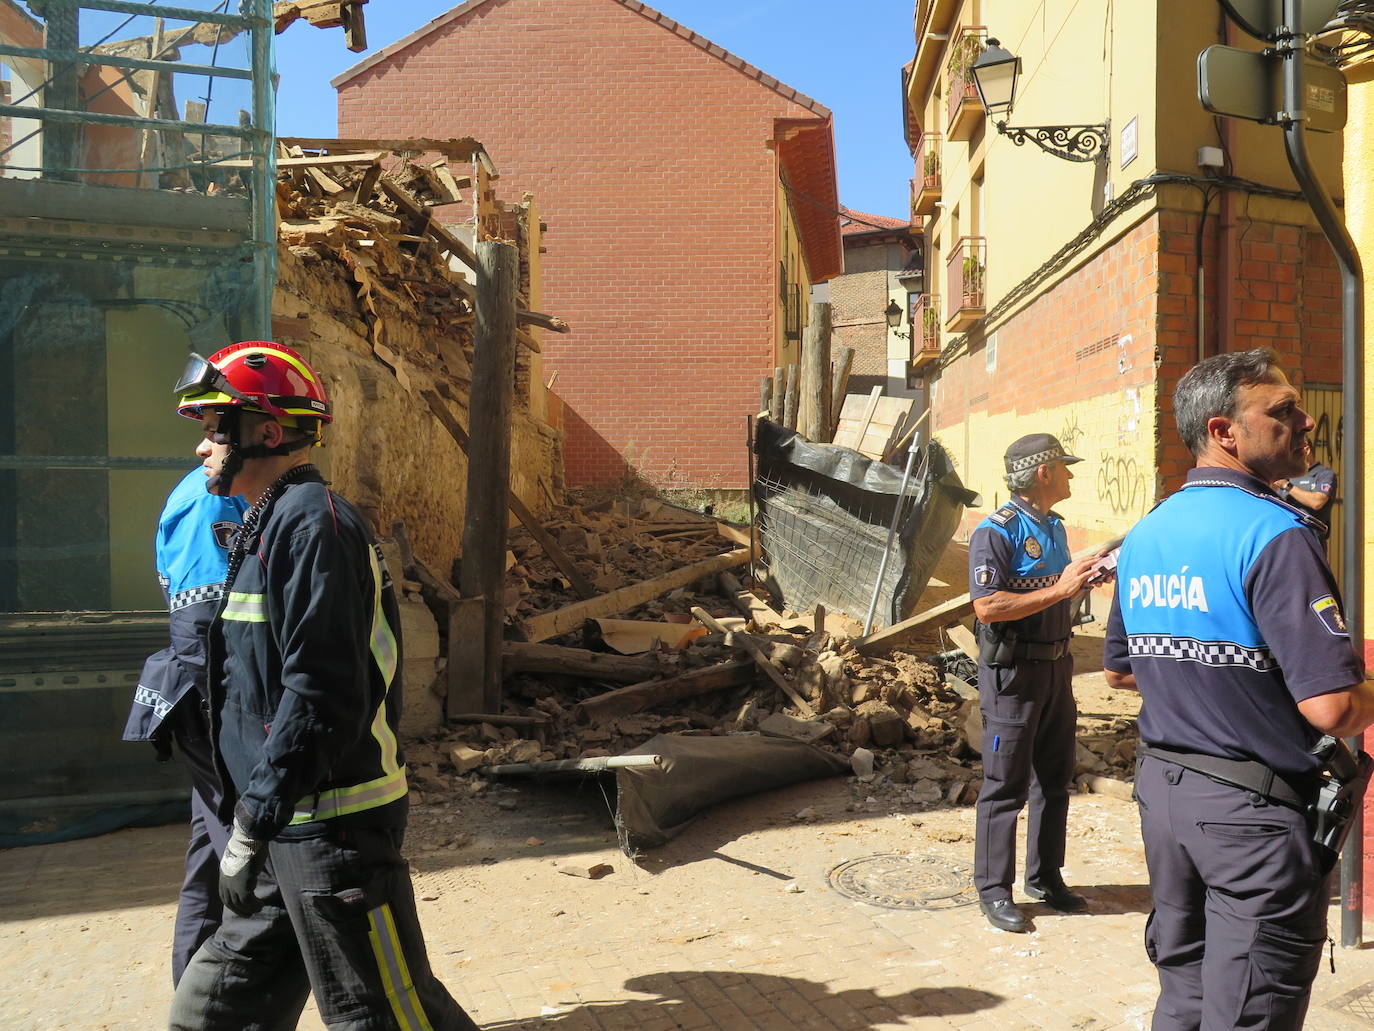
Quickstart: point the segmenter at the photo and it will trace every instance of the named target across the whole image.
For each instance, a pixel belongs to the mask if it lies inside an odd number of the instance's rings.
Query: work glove
[[[252,915],[262,908],[262,902],[253,894],[257,879],[266,861],[268,854],[268,842],[251,838],[236,818],[220,864],[219,895],[224,906],[241,916]]]

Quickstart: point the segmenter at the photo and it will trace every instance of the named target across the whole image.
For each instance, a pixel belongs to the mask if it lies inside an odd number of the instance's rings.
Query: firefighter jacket
[[[249,513],[230,560],[230,582],[217,625],[217,676],[212,682],[212,712],[217,724],[219,759],[239,798],[234,814],[251,837],[270,840],[285,826],[320,820],[337,820],[374,825],[404,824],[407,786],[397,738],[401,704],[399,620],[394,592],[381,555],[362,517],[345,501],[328,490],[318,471],[308,464],[286,472]]]

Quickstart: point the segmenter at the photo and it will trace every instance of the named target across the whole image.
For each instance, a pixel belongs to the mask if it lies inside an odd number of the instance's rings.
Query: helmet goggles
[[[212,393],[222,393],[234,398],[246,405],[255,405],[254,400],[236,389],[224,374],[208,360],[193,351],[188,357],[186,365],[173,390],[178,397],[190,397]]]

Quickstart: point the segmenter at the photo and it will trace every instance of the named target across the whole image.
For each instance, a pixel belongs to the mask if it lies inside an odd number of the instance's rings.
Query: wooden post
[[[849,376],[855,352],[853,347],[845,346],[840,349],[836,362],[832,379],[830,416],[831,420],[827,440],[832,440],[837,430],[846,393]]]
[[[483,598],[483,631],[479,656],[471,643],[450,641],[450,662],[464,654],[468,668],[462,671],[463,697],[448,699],[454,708],[501,712],[501,661],[504,618],[504,564],[508,520],[511,424],[516,348],[516,289],[518,278],[518,249],[510,244],[486,240],[477,245],[476,314],[468,445],[467,492],[459,588],[463,598]],[[481,705],[469,704],[480,697]]]
[[[805,330],[802,348],[798,420],[797,428],[802,435],[813,441],[828,440],[830,421],[830,399],[828,390],[831,326],[831,307],[828,303],[812,302],[810,310],[810,318]]]
[[[787,371],[785,367],[779,366],[774,369],[773,384],[773,391],[769,402],[768,419],[776,425],[781,425],[783,420],[785,399],[787,388]]]
[[[773,382],[772,377],[761,377],[760,392],[760,399],[759,412],[765,413],[769,410],[773,393]]]
[[[784,404],[783,426],[788,429],[796,429],[798,410],[798,378],[796,365],[788,364],[786,376],[787,380]]]

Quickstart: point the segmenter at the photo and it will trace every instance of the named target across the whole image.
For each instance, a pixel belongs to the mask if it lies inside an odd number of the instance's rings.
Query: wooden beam
[[[784,398],[783,425],[785,428],[795,430],[797,425],[799,390],[797,365],[789,363],[786,374],[786,392]]]
[[[279,157],[276,162],[278,168],[308,168],[376,165],[386,152],[375,151],[371,152],[305,156],[299,157]],[[216,162],[214,167],[236,169],[252,169],[255,163],[249,159],[232,159]]]
[[[464,712],[449,715],[446,720],[451,723],[489,723],[495,726],[509,726],[523,728],[531,728],[547,726],[551,721],[549,717],[535,717],[495,713],[473,712]]]
[[[779,366],[774,368],[773,388],[768,407],[768,419],[776,425],[782,425],[786,392],[787,392],[787,371],[785,367]]]
[[[978,654],[978,648],[975,634],[961,623],[954,623],[942,629],[954,644],[970,658],[977,662]]]
[[[443,226],[433,219],[432,213],[405,190],[390,180],[382,177],[378,183],[383,192],[410,216],[419,222],[423,230],[439,242],[442,246],[470,268],[476,270],[478,260],[476,254],[464,243]]]
[[[571,331],[569,324],[559,317],[539,312],[517,308],[517,320],[522,324],[532,325],[560,333],[567,333]]]
[[[500,711],[502,686],[501,655],[504,620],[504,567],[510,491],[509,480],[516,348],[515,335],[515,299],[519,272],[517,247],[507,243],[485,242],[478,245],[478,300],[470,408],[466,499],[459,589],[464,598],[485,598],[483,685],[484,709]]]
[[[748,639],[748,635],[736,635],[734,642],[748,653],[755,664],[793,703],[805,716],[814,716],[815,712],[807,701],[796,690],[790,682],[754,642]],[[694,606],[691,610],[694,617],[711,631],[724,632],[724,628],[712,616],[699,606]]]
[[[355,189],[353,200],[358,204],[367,204],[371,197],[382,174],[383,170],[381,164],[374,164],[366,170],[359,180]]]
[[[634,684],[657,677],[664,670],[653,654],[630,656],[546,644],[506,641],[503,645],[503,667],[505,674],[528,672],[577,676],[617,683]]]
[[[408,152],[419,153],[440,153],[453,160],[464,162],[470,161],[475,155],[484,151],[482,144],[474,138],[453,138],[446,140],[423,138],[387,138],[383,139],[278,137],[280,143],[310,150],[353,151],[379,150],[392,153]]]
[[[577,718],[593,722],[604,721],[665,703],[713,691],[746,685],[753,679],[754,665],[751,660],[735,660],[685,672],[673,677],[634,684],[585,699],[574,707]]]
[[[544,641],[578,628],[587,619],[616,615],[652,600],[674,589],[727,569],[746,564],[749,559],[749,549],[745,547],[676,569],[647,581],[641,582],[531,618],[525,622],[526,635],[530,641]]]
[[[871,655],[881,654],[902,639],[922,630],[944,626],[973,614],[973,604],[970,594],[966,593],[853,642],[860,654]]]
[[[745,590],[737,579],[729,572],[720,572],[717,579],[722,592],[729,596],[736,609],[747,619],[751,619],[758,628],[762,629],[770,625],[783,626],[787,624],[781,615],[760,599],[751,591]]]
[[[854,347],[845,346],[840,349],[833,376],[831,402],[831,421],[828,431],[827,441],[832,440],[839,424],[840,414],[846,394],[850,371],[855,353]]]
[[[827,303],[813,302],[810,307],[810,319],[804,333],[802,346],[797,430],[806,438],[813,441],[825,441],[829,436],[830,416],[829,378],[831,335],[831,306]]]

